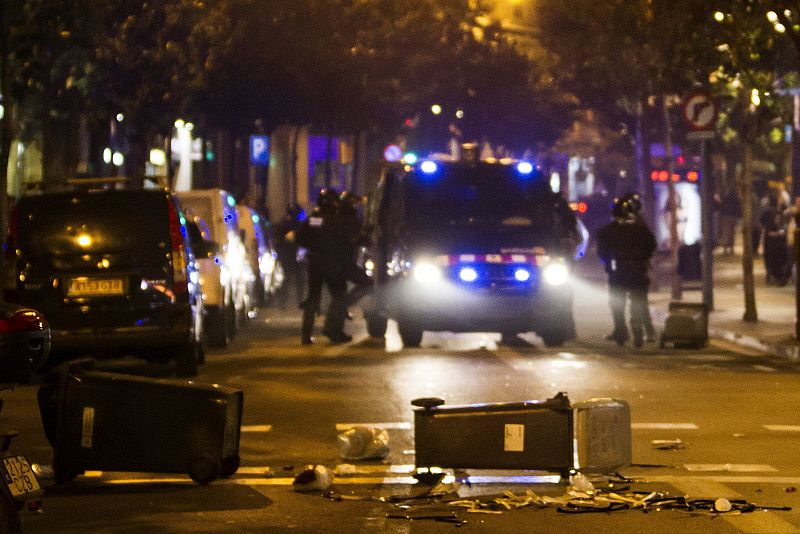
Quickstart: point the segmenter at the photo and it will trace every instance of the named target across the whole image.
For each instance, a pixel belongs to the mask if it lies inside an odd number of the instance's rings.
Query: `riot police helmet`
[[[339,193],[335,189],[329,188],[321,189],[317,201],[317,206],[322,209],[325,208],[331,208],[336,206],[339,200]]]
[[[633,202],[629,198],[624,197],[614,199],[614,202],[612,213],[614,218],[620,220],[631,220],[636,217],[637,212]]]
[[[635,215],[641,214],[642,205],[641,198],[636,192],[632,192],[623,196],[622,199],[630,204],[630,208]]]

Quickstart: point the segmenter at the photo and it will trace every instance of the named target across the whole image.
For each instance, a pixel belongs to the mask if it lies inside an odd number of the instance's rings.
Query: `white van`
[[[235,335],[236,313],[233,292],[233,283],[219,244],[215,241],[207,224],[202,218],[191,211],[186,209],[186,227],[190,244],[195,256],[195,261],[199,275],[204,310],[203,325],[203,332],[210,347],[223,347],[228,345]]]
[[[258,305],[266,305],[273,296],[280,285],[283,277],[282,270],[277,262],[277,256],[270,238],[268,228],[269,223],[265,217],[249,206],[238,204],[236,208],[239,216],[239,223],[250,267],[254,276],[249,288],[251,300]]]
[[[222,255],[233,282],[233,293],[238,325],[243,325],[254,306],[250,301],[247,289],[249,282],[253,276],[248,263],[244,245],[241,238],[235,197],[223,189],[204,189],[181,192],[176,193],[183,207],[204,220],[208,226],[213,241],[220,246]]]

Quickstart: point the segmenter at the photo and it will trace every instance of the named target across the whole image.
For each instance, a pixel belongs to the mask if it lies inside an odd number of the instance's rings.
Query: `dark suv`
[[[49,319],[52,336],[52,351],[57,354],[89,353],[110,357],[134,353],[156,362],[174,358],[177,375],[193,376],[203,356],[200,334],[202,307],[193,256],[186,239],[185,218],[175,197],[164,190],[102,190],[39,194],[20,198],[11,215],[5,258],[5,299],[38,309]]]
[[[570,271],[580,237],[579,224],[563,197],[553,192],[530,162],[490,163],[480,161],[447,162],[428,160],[415,164],[385,167],[368,204],[365,223],[370,243],[362,263],[375,282],[372,306],[364,306],[370,336],[384,337],[387,317],[396,319],[404,346],[419,346],[424,330],[471,331],[498,331],[508,343],[521,332],[536,332],[548,346],[560,345],[574,336]]]

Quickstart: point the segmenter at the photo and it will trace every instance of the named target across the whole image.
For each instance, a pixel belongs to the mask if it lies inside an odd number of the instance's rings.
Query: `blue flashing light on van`
[[[434,174],[438,170],[438,166],[435,161],[427,160],[420,163],[420,170],[424,173],[429,175]]]
[[[516,166],[517,172],[522,175],[530,175],[533,171],[534,167],[533,167],[532,163],[525,161],[520,161]]]

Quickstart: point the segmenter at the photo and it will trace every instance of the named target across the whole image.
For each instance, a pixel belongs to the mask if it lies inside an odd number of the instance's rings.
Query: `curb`
[[[731,342],[740,346],[782,358],[794,362],[800,361],[800,345],[778,342],[766,342],[752,336],[746,336],[727,330],[709,327],[709,336]]]

